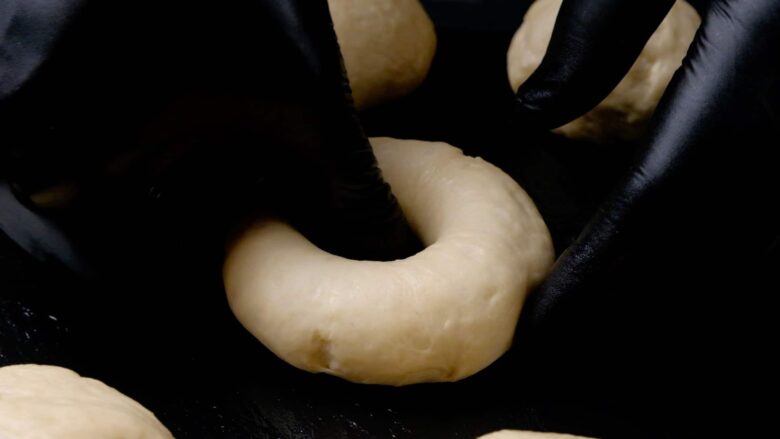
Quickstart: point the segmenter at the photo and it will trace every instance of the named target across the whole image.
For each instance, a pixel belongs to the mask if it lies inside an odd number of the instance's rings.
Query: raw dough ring
[[[509,348],[523,301],[529,289],[544,278],[554,260],[550,235],[531,199],[515,181],[494,166],[478,158],[467,157],[457,148],[441,143],[376,138],[371,140],[378,162],[410,222],[427,248],[408,259],[385,262],[347,260],[320,250],[284,222],[262,219],[243,232],[230,248],[224,269],[224,281],[230,306],[240,322],[267,347],[290,364],[307,371],[329,373],[355,382],[396,385],[457,380],[472,375],[492,363]]]

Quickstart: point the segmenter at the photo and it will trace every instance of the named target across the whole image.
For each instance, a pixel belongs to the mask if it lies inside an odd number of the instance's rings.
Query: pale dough
[[[59,367],[36,365],[17,365],[0,368],[0,438],[7,439],[173,439],[172,435],[155,417],[152,413],[133,400],[99,381],[81,377],[73,371]]]
[[[321,251],[286,223],[270,219],[260,220],[243,232],[229,250],[224,269],[224,280],[230,306],[239,321],[257,338],[282,359],[306,371],[331,373],[354,382],[399,385],[423,382],[454,381],[473,374],[488,366],[509,348],[521,307],[530,288],[540,282],[551,267],[554,253],[548,229],[529,196],[512,179],[496,167],[480,159],[464,156],[460,150],[447,144],[374,137],[371,141],[381,169],[415,231],[427,248],[407,259],[385,262],[350,260]]]
[[[513,430],[502,430],[481,436],[477,439],[579,439],[589,439],[580,436],[576,436],[565,434],[547,433]]]
[[[594,109],[578,119],[557,129],[559,133],[571,138],[602,142],[633,140],[640,137],[659,102],[674,73],[680,66],[700,24],[700,18],[694,8],[684,1],[678,0],[663,22],[650,39],[639,57],[627,75],[611,94]],[[527,12],[523,24],[513,38],[508,54],[508,72],[511,85],[515,91],[525,82],[541,63],[550,40],[555,20],[563,0],[537,0]]]
[[[364,109],[407,94],[420,85],[427,75],[436,50],[437,41],[433,23],[418,0],[328,0],[332,17],[356,104],[359,109]]]

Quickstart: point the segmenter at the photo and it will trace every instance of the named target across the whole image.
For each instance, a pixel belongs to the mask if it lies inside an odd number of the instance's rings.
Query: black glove
[[[554,338],[548,349],[563,351],[580,344],[570,355],[580,355],[598,343],[606,344],[612,366],[603,372],[679,368],[708,346],[727,356],[746,320],[758,320],[765,298],[780,289],[776,277],[780,219],[775,211],[780,192],[777,140],[780,68],[780,2],[773,0],[714,0],[696,3],[704,21],[683,64],[670,85],[639,148],[634,163],[576,241],[559,258],[550,277],[529,300],[523,318],[524,328],[539,339]],[[566,123],[594,107],[617,85],[672,5],[674,0],[564,0],[547,54],[541,66],[517,92],[517,105],[521,124],[549,129]],[[626,367],[630,351],[636,355],[633,369]]]
[[[318,244],[343,255],[375,259],[391,259],[409,254],[418,244],[380,172],[354,109],[326,1],[234,0],[228,2],[51,0],[31,4],[21,0],[0,0],[0,154],[14,194],[37,216],[35,228],[9,219],[29,212],[7,213],[0,227],[38,256],[58,258],[84,272],[87,266],[116,264],[108,255],[128,253],[150,257],[165,248],[222,247],[226,231],[239,216],[260,208],[288,217]]]

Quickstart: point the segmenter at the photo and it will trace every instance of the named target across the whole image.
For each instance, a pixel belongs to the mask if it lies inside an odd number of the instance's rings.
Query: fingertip
[[[623,0],[565,0],[559,10],[546,51],[538,67],[519,88],[516,94],[516,114],[518,123],[544,130],[560,127],[584,114],[600,103],[619,83],[631,67],[641,52],[645,44],[672,7],[674,0],[668,0],[640,3]],[[526,17],[527,23],[523,26],[537,26],[536,32],[543,32],[544,16]],[[529,56],[533,48],[528,46],[524,56]],[[527,37],[529,43],[538,39]],[[533,30],[528,27],[525,32]]]

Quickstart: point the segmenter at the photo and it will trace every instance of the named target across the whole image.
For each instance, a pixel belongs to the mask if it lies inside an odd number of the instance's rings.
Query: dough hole
[[[447,144],[383,138],[371,139],[380,167],[413,227],[427,247],[412,257],[388,262],[350,260],[322,251],[284,222],[263,217],[243,231],[230,246],[224,268],[225,287],[231,309],[242,324],[267,347],[290,364],[307,371],[329,373],[355,382],[397,385],[434,381],[453,381],[472,375],[492,363],[509,348],[523,301],[531,288],[543,279],[553,262],[553,250],[548,230],[530,198],[509,176],[483,160],[464,156],[461,151]]]

